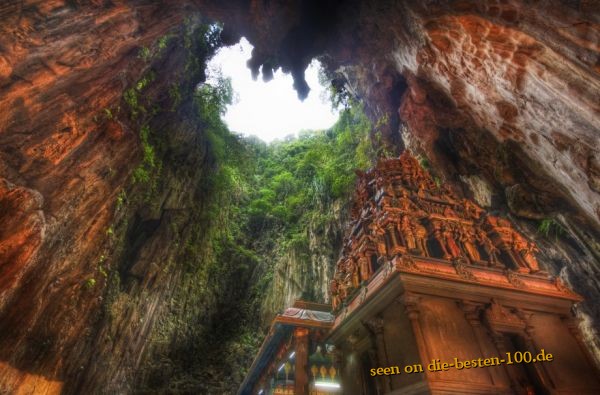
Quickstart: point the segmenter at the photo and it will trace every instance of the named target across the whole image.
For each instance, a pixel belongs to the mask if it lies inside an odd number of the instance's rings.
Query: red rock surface
[[[353,93],[364,101],[372,118],[379,121],[377,130],[394,149],[401,145],[400,131],[405,144],[427,155],[438,172],[451,180],[477,176],[491,184],[501,206],[523,217],[539,219],[562,213],[579,238],[579,249],[557,252],[560,262],[569,262],[570,277],[579,292],[592,299],[600,295],[597,279],[600,250],[597,241],[600,218],[600,17],[597,1],[447,1],[363,2],[315,1],[265,2],[260,0],[223,2],[211,1],[28,1],[0,3],[0,362],[0,382],[12,389],[29,388],[45,376],[48,388],[87,374],[80,371],[94,343],[87,339],[99,310],[102,286],[86,290],[85,281],[95,273],[115,208],[116,197],[141,156],[137,136],[126,123],[102,118],[103,110],[121,105],[123,92],[142,76],[147,67],[137,53],[200,9],[203,14],[223,21],[232,42],[244,34],[255,46],[250,66],[268,77],[270,69],[280,66],[293,73],[300,96],[307,93],[302,71],[314,56],[322,56],[329,69],[342,73]],[[599,308],[587,307],[593,320],[600,321]],[[125,320],[116,336],[126,339],[127,325]],[[145,348],[138,344],[132,354],[137,361]],[[97,384],[107,379],[96,366]]]

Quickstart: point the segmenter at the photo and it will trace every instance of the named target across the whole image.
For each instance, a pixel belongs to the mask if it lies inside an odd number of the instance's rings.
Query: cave
[[[375,190],[360,191],[360,179],[379,163],[410,153],[431,176],[430,189],[442,188],[457,201],[467,200],[491,215],[509,221],[517,232],[538,247],[535,256],[544,275],[581,297],[569,313],[592,365],[600,364],[600,237],[600,10],[596,1],[418,1],[301,0],[163,1],[139,0],[11,0],[0,3],[0,394],[236,393],[245,380],[274,319],[296,303],[319,312],[334,302],[330,288],[339,258],[350,253],[344,242],[353,218],[364,210],[355,195],[374,196]],[[314,59],[321,63],[334,101],[344,109],[338,126],[276,152],[232,134],[220,120],[228,95],[207,85],[207,63],[220,48],[237,44],[243,37],[254,47],[246,72],[268,82],[277,71],[291,75],[298,99],[305,99],[311,90],[304,73]],[[398,227],[385,236],[397,255],[425,252],[435,259],[444,258],[443,244],[432,235],[422,246],[407,246]],[[477,252],[461,246],[457,254],[471,255],[473,265],[491,259],[483,243]],[[330,165],[324,170],[306,155],[309,140],[321,144],[310,153]],[[386,388],[366,376],[364,393],[384,393]],[[294,158],[295,173],[280,167],[276,178],[272,169],[284,158]],[[366,264],[381,274],[386,262],[370,254]],[[504,341],[515,350],[524,347],[522,338],[510,333]],[[543,385],[528,365],[522,371],[539,391]],[[368,354],[362,354],[360,363],[377,368]],[[509,268],[512,281],[519,276],[517,263]],[[359,297],[368,279],[347,297]],[[516,261],[504,249],[500,261]],[[460,258],[452,267],[465,274]],[[277,182],[269,192],[260,182]]]

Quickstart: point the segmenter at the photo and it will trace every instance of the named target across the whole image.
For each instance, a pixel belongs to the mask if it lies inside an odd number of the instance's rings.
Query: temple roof
[[[330,312],[331,306],[329,305],[298,300],[294,303],[293,307],[287,308],[282,314],[278,314],[273,321],[268,334],[264,340],[258,353],[245,378],[238,391],[238,395],[250,394],[254,386],[259,379],[262,372],[268,367],[282,342],[291,334],[293,329],[297,327],[302,327],[316,329],[330,329],[334,321],[334,316]]]
[[[310,310],[300,308],[292,307],[285,310],[283,314],[277,316],[275,320],[277,322],[289,324],[294,324],[302,326],[317,327],[321,327],[333,322],[334,316],[329,312]]]

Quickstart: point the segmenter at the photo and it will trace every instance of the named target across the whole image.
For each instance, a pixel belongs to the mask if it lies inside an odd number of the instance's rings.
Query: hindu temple
[[[330,288],[331,306],[298,302],[275,319],[268,335],[238,394],[600,394],[600,375],[582,340],[571,310],[582,298],[570,290],[557,278],[550,277],[536,258],[537,247],[505,218],[488,213],[473,201],[458,197],[451,188],[435,179],[421,166],[416,158],[405,152],[399,158],[380,160],[372,170],[359,173],[351,219]],[[467,369],[462,361],[481,361]],[[483,365],[485,358],[493,362]],[[446,369],[438,368],[446,361]]]

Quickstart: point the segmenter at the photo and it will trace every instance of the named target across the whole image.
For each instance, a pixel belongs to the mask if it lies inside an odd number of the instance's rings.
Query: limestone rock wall
[[[278,244],[275,253],[265,259],[266,263],[273,266],[272,272],[268,275],[271,280],[265,297],[261,304],[263,325],[269,325],[274,316],[293,304],[295,300],[302,299],[324,303],[331,303],[329,292],[329,285],[332,278],[335,263],[338,257],[342,244],[342,240],[348,220],[348,203],[337,200],[328,204],[323,204],[322,211],[331,215],[332,221],[325,225],[312,222],[308,226],[306,230],[308,234],[308,245],[298,246],[286,244]]]
[[[411,1],[228,1],[91,1],[5,1],[0,4],[0,384],[0,390],[43,388],[55,393],[66,384],[66,392],[102,388],[126,392],[145,351],[145,341],[166,301],[181,291],[182,272],[163,273],[155,261],[180,262],[177,246],[166,242],[175,230],[185,239],[189,218],[176,213],[190,201],[201,204],[193,179],[202,177],[201,166],[210,164],[198,140],[189,173],[175,171],[186,153],[173,149],[170,159],[175,180],[160,186],[153,200],[159,207],[142,213],[133,208],[126,215],[118,213],[119,197],[143,155],[138,125],[116,111],[127,106],[122,95],[141,80],[155,63],[159,75],[168,70],[176,80],[187,75],[185,52],[181,47],[160,63],[148,62],[143,47],[155,50],[159,38],[180,28],[198,9],[204,16],[225,22],[225,39],[232,43],[243,34],[255,47],[249,67],[268,79],[277,66],[292,73],[300,97],[309,91],[302,73],[313,57],[321,57],[329,72],[367,106],[368,113],[379,125],[373,137],[395,152],[406,146],[427,157],[433,170],[465,193],[477,195],[494,209],[510,213],[533,238],[546,242],[546,265],[554,272],[560,272],[588,301],[580,307],[588,339],[597,339],[600,311],[594,303],[600,293],[599,201],[600,151],[599,85],[600,17],[596,1]],[[137,279],[117,293],[120,321],[107,323],[102,317],[108,283],[99,272],[99,261],[118,264],[118,253],[107,258],[106,250],[117,251],[113,235],[127,235],[126,218],[146,235],[133,252],[136,264],[121,270]],[[272,314],[311,280],[327,281],[321,258],[311,257],[311,268],[290,268],[295,259],[282,258],[280,277],[265,310]],[[185,123],[185,106],[178,113],[160,115],[151,125],[153,129],[180,123],[190,134],[179,142],[195,136],[196,125]],[[202,321],[221,299],[224,305],[237,295],[209,294],[193,319]],[[566,231],[549,238],[536,231],[540,221],[552,219]],[[158,100],[168,93],[172,79],[158,79],[147,95]],[[324,291],[322,283],[312,289],[316,294]]]
[[[554,274],[559,274],[589,301],[581,304],[579,313],[592,348],[596,348],[600,315],[595,303],[600,287],[600,202],[598,183],[598,160],[600,153],[600,16],[596,2],[548,0],[533,3],[521,1],[384,1],[372,2],[331,0],[322,2],[308,1],[263,5],[269,12],[247,14],[238,25],[255,48],[250,65],[267,78],[271,69],[280,67],[293,73],[299,96],[305,96],[308,90],[302,72],[312,57],[320,57],[338,88],[342,86],[367,105],[367,111],[378,126],[374,137],[392,153],[407,147],[425,157],[438,176],[454,184],[458,191],[472,197],[479,196],[492,210],[510,214],[535,240],[556,245],[546,266]],[[555,229],[554,236],[539,231],[549,224]]]
[[[180,4],[141,2],[30,2],[3,2],[0,6],[0,277],[0,393],[126,393],[145,388],[151,375],[156,389],[168,387],[185,362],[175,360],[171,371],[160,377],[152,363],[175,350],[205,346],[197,341],[213,324],[223,298],[241,298],[236,294],[219,293],[224,284],[214,280],[212,288],[189,267],[211,261],[209,245],[200,257],[181,246],[200,245],[211,224],[203,213],[211,192],[206,180],[214,170],[214,159],[191,99],[195,86],[204,79],[203,63],[207,50],[199,45],[199,13]],[[179,386],[197,391],[196,382]]]

